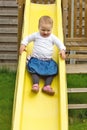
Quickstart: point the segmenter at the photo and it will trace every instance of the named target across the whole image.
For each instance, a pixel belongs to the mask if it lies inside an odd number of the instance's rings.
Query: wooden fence
[[[67,73],[87,73],[87,25],[87,0],[62,0],[63,14],[63,22],[64,34],[65,42],[67,49],[67,61],[66,59],[67,67]],[[87,88],[85,88],[87,86],[83,86],[84,88],[68,88],[68,94],[75,93],[87,93]],[[87,109],[87,104],[69,104],[68,107],[70,109]],[[73,87],[73,85],[71,86]]]
[[[12,69],[16,69],[17,61],[17,27],[18,23],[17,20],[18,22],[17,18],[18,14],[16,1],[14,0],[0,0],[0,69],[1,67]]]
[[[67,67],[67,72],[70,73],[87,73],[87,25],[86,27],[87,23],[87,0],[62,0],[63,10],[63,18],[64,26],[63,24],[64,30],[65,42],[67,49],[67,61],[66,59]],[[77,67],[77,72],[75,68],[75,67]],[[71,71],[74,70],[76,71]],[[76,65],[78,66],[75,66]]]
[[[74,93],[73,94],[75,93],[78,94],[78,93],[82,94],[83,93],[87,93],[87,88],[68,88],[68,92],[67,90],[68,94]],[[87,109],[87,104],[69,104],[68,107],[70,109]]]

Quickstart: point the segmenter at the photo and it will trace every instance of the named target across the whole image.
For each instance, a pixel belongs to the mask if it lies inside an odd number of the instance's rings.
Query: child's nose
[[[47,31],[43,32],[46,34],[47,34]]]

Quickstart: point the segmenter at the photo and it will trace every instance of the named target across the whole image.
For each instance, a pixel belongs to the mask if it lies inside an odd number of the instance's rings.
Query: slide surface
[[[16,79],[15,91],[14,100],[13,115],[12,126],[12,130],[68,130],[68,118],[67,95],[66,80],[65,61],[60,58],[58,49],[55,46],[54,48],[54,52],[53,59],[58,63],[59,67],[59,74],[55,77],[53,81],[52,86],[55,91],[55,95],[54,96],[50,96],[45,94],[41,92],[41,90],[44,85],[44,82],[41,78],[40,82],[39,87],[40,85],[40,89],[39,93],[35,94],[31,92],[32,82],[31,75],[27,72],[26,65],[26,55],[32,52],[33,43],[31,43],[27,48],[27,52],[23,52],[21,56],[19,57],[19,61]],[[56,35],[63,41],[62,24],[61,4],[61,0],[57,0],[55,4],[49,4],[45,5],[41,4],[36,4],[32,3],[28,0],[26,0],[25,7],[24,16],[23,33],[22,38],[33,32],[38,31],[38,21],[41,15],[47,15],[51,16],[54,22],[53,33]]]

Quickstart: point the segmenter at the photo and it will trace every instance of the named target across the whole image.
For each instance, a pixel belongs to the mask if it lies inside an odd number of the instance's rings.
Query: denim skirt
[[[32,57],[28,60],[27,67],[29,72],[31,73],[35,73],[42,76],[56,75],[58,72],[58,66],[56,62],[52,59],[50,60],[48,60],[44,61],[46,60],[42,60]]]

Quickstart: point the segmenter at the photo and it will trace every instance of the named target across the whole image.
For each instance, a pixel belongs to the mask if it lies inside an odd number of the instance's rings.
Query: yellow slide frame
[[[27,54],[31,53],[33,44],[32,42],[31,44],[29,44],[27,48],[27,52],[23,52],[21,56],[19,57],[19,61],[16,79],[15,92],[14,98],[13,113],[12,126],[12,130],[68,130],[68,112],[67,97],[67,93],[66,76],[65,61],[60,58],[58,49],[55,46],[54,48],[54,52],[53,59],[58,63],[59,67],[59,74],[55,77],[53,81],[52,86],[55,91],[56,92],[54,96],[52,96],[46,95],[41,92],[41,90],[44,84],[44,82],[42,79],[40,82],[40,92],[37,94],[35,94],[31,92],[32,82],[31,75],[27,72],[26,65],[26,58]],[[22,38],[36,31],[38,31],[38,22],[39,18],[43,15],[47,15],[51,16],[54,22],[53,33],[56,35],[63,41],[62,19],[61,6],[61,0],[56,0],[55,4],[39,4],[31,3],[30,0],[26,0],[25,6],[24,17],[24,22],[23,27]]]

